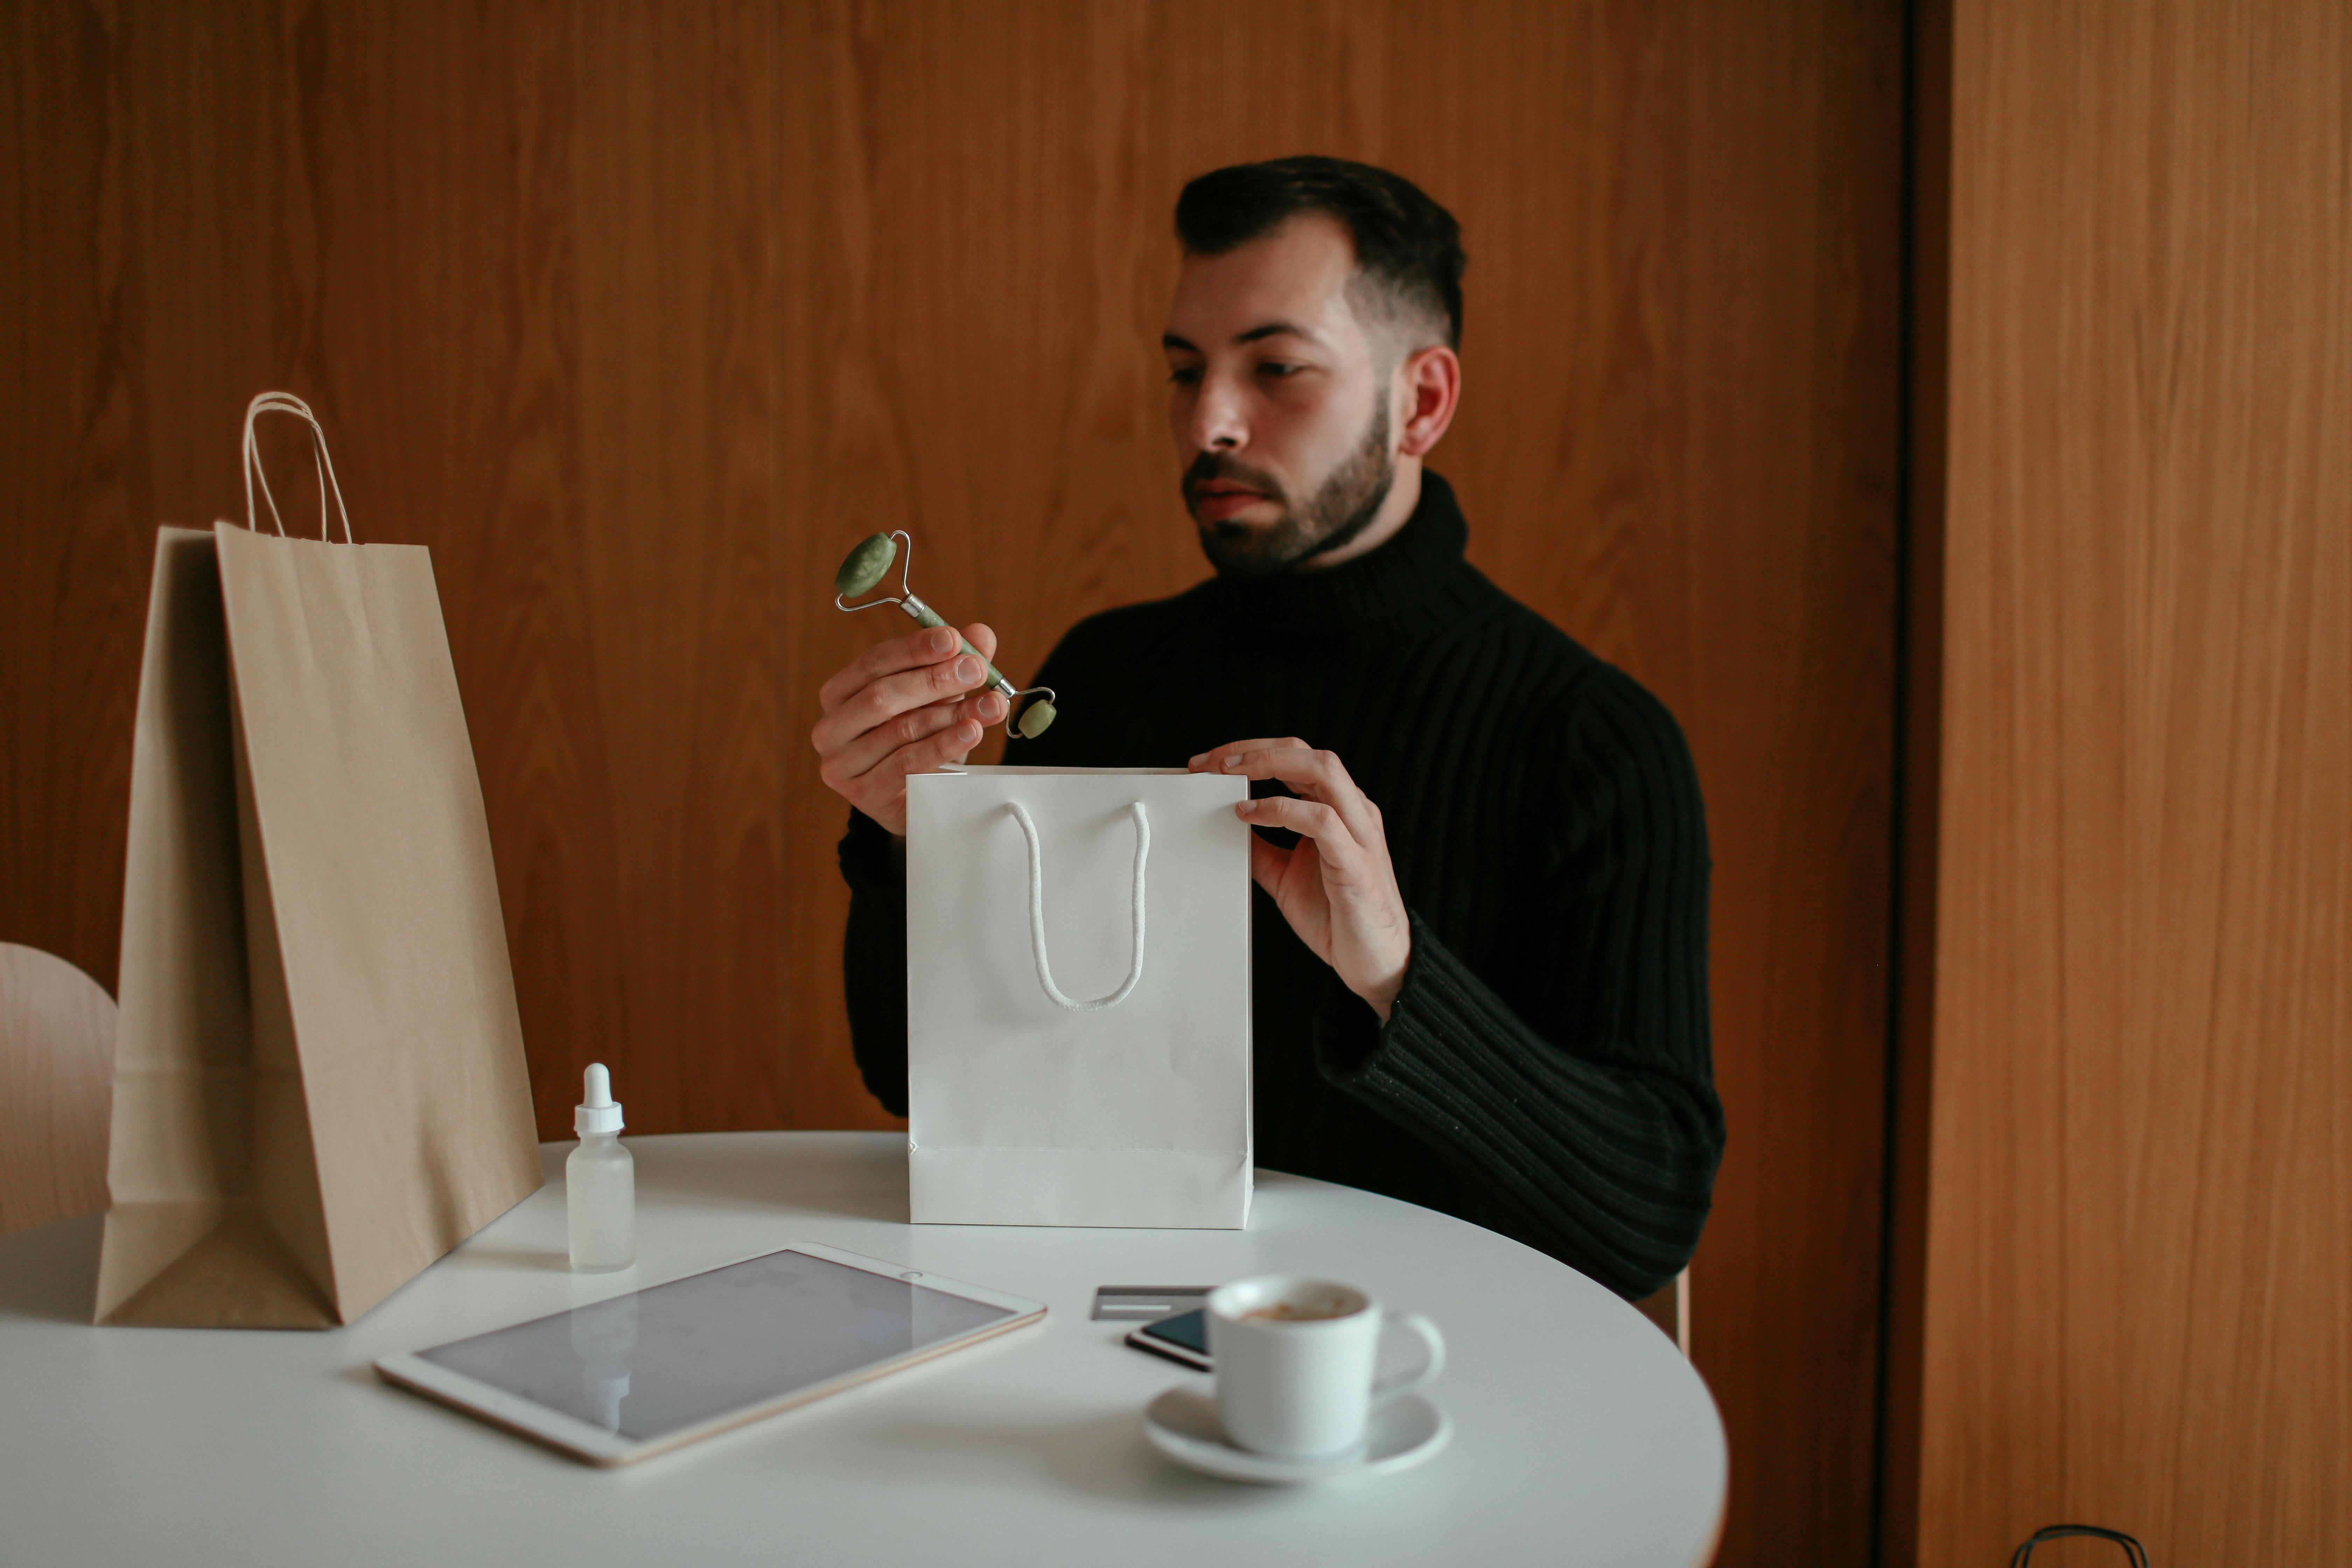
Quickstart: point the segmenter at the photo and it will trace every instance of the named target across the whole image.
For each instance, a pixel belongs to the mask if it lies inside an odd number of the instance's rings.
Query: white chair
[[[29,947],[0,942],[0,1235],[104,1209],[108,1205],[107,1167],[112,1068],[118,1014],[116,1002],[97,982],[64,959]]]
[[[1686,1267],[1668,1286],[1634,1304],[1675,1342],[1686,1359],[1690,1353],[1689,1271]]]

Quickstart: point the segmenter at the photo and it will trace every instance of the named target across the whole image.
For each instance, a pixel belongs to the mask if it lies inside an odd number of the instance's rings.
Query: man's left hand
[[[1286,852],[1252,834],[1251,871],[1301,940],[1386,1022],[1412,955],[1409,921],[1388,852],[1380,810],[1355,784],[1335,753],[1312,749],[1297,738],[1248,740],[1223,745],[1191,759],[1189,770],[1281,781],[1300,798],[1271,797],[1243,802],[1235,812],[1253,827],[1288,828],[1303,840]]]

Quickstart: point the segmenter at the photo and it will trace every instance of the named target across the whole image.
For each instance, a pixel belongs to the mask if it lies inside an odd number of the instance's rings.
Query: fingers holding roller
[[[945,628],[933,628],[875,645],[825,683],[820,691],[822,715],[811,731],[811,742],[822,756],[830,756],[901,712],[936,700],[940,695],[960,692],[953,680],[957,660],[954,635]]]
[[[974,733],[971,744],[977,744],[977,731],[1003,719],[1007,705],[1003,698],[992,691],[948,700],[912,709],[853,738],[822,759],[819,774],[831,788],[866,774],[894,753],[930,740],[951,728],[971,728]]]
[[[904,832],[905,776],[961,763],[978,744],[986,726],[1004,719],[1010,706],[1000,693],[983,688],[997,639],[990,626],[976,623],[961,630],[932,626],[870,647],[820,689],[822,715],[811,731],[811,742],[820,757],[819,776],[827,786],[894,833]]]
[[[1008,717],[1011,702],[995,689],[981,689],[940,704],[952,707],[957,717],[946,742],[958,747],[940,765],[961,764],[981,740],[986,728]],[[978,652],[982,661],[992,659],[997,639],[991,626],[976,622],[961,630],[962,640]],[[969,674],[970,655],[956,661],[956,679],[960,687]],[[987,672],[984,662],[980,679],[986,681]],[[932,771],[928,767],[909,771]]]
[[[878,679],[937,663],[956,651],[955,636],[949,628],[938,627],[922,629],[873,644],[822,685],[819,695],[823,711],[831,714]]]
[[[877,646],[829,682],[822,692],[825,710],[811,732],[812,743],[821,755],[830,756],[847,748],[869,731],[886,726],[900,715],[927,705],[955,700],[980,689],[987,679],[984,652],[993,647],[994,635],[983,624],[966,630],[974,647],[983,649],[982,658],[956,651],[963,646],[952,629],[940,626]],[[846,684],[862,665],[869,665],[876,671],[856,686]],[[902,663],[908,642],[915,642],[916,663]]]
[[[936,703],[952,703],[980,689],[986,679],[983,661],[971,655],[961,655],[912,670],[878,678],[820,721],[820,728],[831,727],[834,746],[844,745],[859,734],[885,725],[904,712]],[[820,750],[831,749],[820,742]]]
[[[983,700],[992,700],[998,710],[1003,708],[1003,699],[992,697],[969,700],[950,706],[949,721],[926,737],[894,750],[869,772],[868,779],[894,789],[898,809],[903,815],[904,781],[908,776],[935,772],[943,767],[961,765],[982,740],[985,728],[975,711]]]
[[[822,685],[819,694],[822,710],[830,715],[853,703],[878,682],[910,674],[919,675],[948,664],[967,641],[983,660],[992,659],[998,639],[991,627],[977,622],[958,631],[946,626],[926,628],[873,645]]]

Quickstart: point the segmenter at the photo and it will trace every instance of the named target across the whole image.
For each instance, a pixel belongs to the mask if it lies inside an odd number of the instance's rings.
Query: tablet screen
[[[1008,1310],[788,1249],[422,1352],[419,1357],[633,1440],[646,1441],[944,1342],[1014,1315]]]

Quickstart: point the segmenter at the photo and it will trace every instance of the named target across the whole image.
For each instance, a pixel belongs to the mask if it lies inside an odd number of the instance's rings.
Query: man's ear
[[[1447,430],[1458,405],[1462,370],[1455,352],[1444,345],[1433,345],[1412,353],[1398,366],[1394,389],[1402,407],[1400,455],[1420,458],[1435,447]]]

